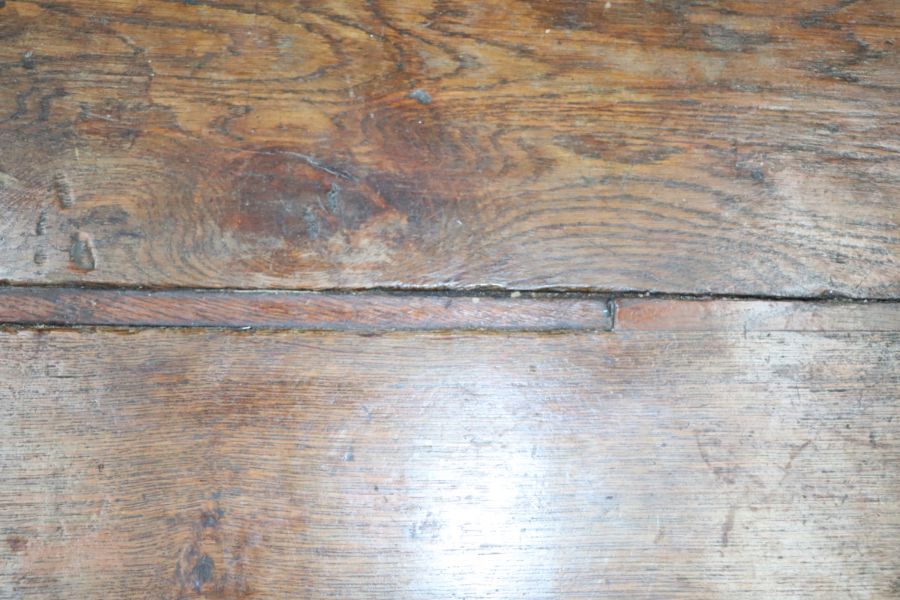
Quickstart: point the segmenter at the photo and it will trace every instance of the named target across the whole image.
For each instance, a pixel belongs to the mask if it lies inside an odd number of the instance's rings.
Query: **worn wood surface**
[[[361,293],[158,291],[0,287],[0,323],[23,324],[45,324],[257,328],[281,328],[311,330],[346,330],[369,331],[402,330],[536,330],[547,331],[581,329],[609,330],[612,326],[612,308],[607,298],[511,293],[504,296],[441,295]]]
[[[0,598],[731,598],[889,599],[900,595],[900,400],[899,335],[897,331],[633,331],[554,334],[359,334],[172,329],[6,330],[0,336]]]
[[[120,325],[124,326],[262,328],[333,331],[367,331],[492,330],[539,331],[592,330],[641,331],[761,331],[900,332],[900,310],[896,302],[809,302],[721,299],[686,299],[631,297],[613,299],[582,294],[510,293],[503,295],[370,293],[256,292],[177,290],[144,290],[25,287],[0,287],[0,324],[27,325]]]
[[[689,301],[668,299],[621,298],[614,301],[615,329],[621,331],[752,331],[760,332],[773,331],[868,332],[900,332],[900,306],[896,303],[794,302],[778,301],[705,299]]]
[[[482,1],[0,0],[0,407],[0,599],[529,598],[900,599],[900,147],[900,4],[895,0],[488,0]]]
[[[618,0],[348,1],[63,0],[52,2],[1,0],[0,19],[0,279],[18,283],[85,282],[132,285],[314,289],[384,287],[420,288],[489,286],[808,296],[896,297],[900,291],[898,217],[900,113],[897,0],[707,1]]]

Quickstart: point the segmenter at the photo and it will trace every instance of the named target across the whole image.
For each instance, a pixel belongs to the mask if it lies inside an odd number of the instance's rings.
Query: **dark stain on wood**
[[[224,516],[224,512],[225,511],[218,507],[209,511],[203,511],[201,515],[201,526],[205,528],[213,528],[218,526],[219,522]]]
[[[409,97],[424,105],[429,105],[432,101],[432,96],[425,90],[421,89],[417,89],[410,92]]]
[[[46,233],[47,209],[41,209],[38,216],[35,226],[35,235],[41,236]]]
[[[317,160],[314,164],[290,151],[270,149],[252,153],[231,163],[228,168],[227,187],[234,194],[227,194],[219,203],[220,225],[225,231],[237,235],[239,240],[265,248],[267,238],[276,246],[273,256],[278,256],[283,261],[293,261],[292,249],[315,249],[309,244],[323,237],[342,236],[359,229],[386,207],[380,199],[373,205],[371,190],[347,176],[341,186],[334,181],[336,169],[322,166]]]
[[[176,565],[175,578],[183,592],[192,591],[196,593],[211,591],[207,589],[214,578],[215,572],[215,564],[213,560],[208,554],[204,553],[194,544],[189,547]]]
[[[729,543],[729,537],[734,527],[734,523],[736,510],[733,506],[728,511],[726,518],[722,526],[721,540],[720,541],[722,547],[727,547]]]
[[[755,49],[759,46],[767,44],[773,41],[770,35],[755,33],[743,33],[730,28],[718,25],[712,25],[703,28],[703,34],[710,46],[718,50],[729,52],[746,52]]]
[[[195,592],[200,592],[205,584],[213,579],[214,565],[213,560],[205,554],[201,556],[193,567],[190,574],[192,586]]]
[[[20,553],[26,550],[29,541],[25,538],[20,536],[9,536],[6,540],[10,551],[13,553]]]
[[[75,196],[67,176],[63,173],[56,173],[53,178],[53,189],[57,200],[61,208],[65,209],[72,208],[75,203]]]
[[[90,235],[84,232],[78,232],[71,235],[71,241],[69,251],[70,262],[73,268],[84,271],[90,271],[96,269],[96,261],[94,248],[92,239]]]
[[[332,214],[336,214],[340,211],[341,205],[341,188],[336,182],[332,182],[331,187],[326,196],[328,208]]]
[[[35,69],[36,65],[34,54],[32,50],[28,50],[23,53],[20,63],[23,69],[27,70],[31,70]]]

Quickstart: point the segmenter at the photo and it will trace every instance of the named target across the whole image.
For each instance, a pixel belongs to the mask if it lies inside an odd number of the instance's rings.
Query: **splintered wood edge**
[[[25,287],[0,288],[0,322],[8,324],[49,325],[264,328],[349,331],[436,330],[504,330],[527,331],[594,330],[607,331],[612,328],[611,306],[607,298],[520,294],[515,292],[503,296],[367,293],[266,292],[178,290],[158,291]]]

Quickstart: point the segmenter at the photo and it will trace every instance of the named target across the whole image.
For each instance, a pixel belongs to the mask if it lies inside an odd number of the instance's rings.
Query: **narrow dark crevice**
[[[872,303],[900,303],[900,296],[857,297],[838,294],[798,295],[758,294],[752,293],[678,292],[650,290],[632,290],[565,287],[531,288],[512,288],[490,285],[467,287],[411,287],[391,286],[324,288],[287,288],[197,287],[176,285],[152,286],[111,284],[102,282],[81,282],[25,283],[0,280],[0,291],[10,288],[76,290],[100,290],[130,292],[175,292],[203,294],[243,294],[247,293],[264,294],[379,295],[421,297],[426,296],[449,297],[482,297],[497,298],[522,297],[545,298],[577,298],[603,300],[634,298],[677,300],[743,300],[758,301],[865,304]]]
[[[721,294],[677,294],[654,292],[610,292],[575,290],[520,290],[494,287],[474,289],[372,288],[358,289],[310,290],[111,286],[46,284],[42,285],[0,285],[0,325],[9,328],[84,328],[103,327],[121,329],[162,328],[192,328],[253,331],[282,330],[376,334],[390,332],[440,332],[517,333],[618,332],[620,301],[631,299],[663,305],[709,301],[742,303],[767,302],[781,303],[779,310],[820,309],[872,305],[873,314],[892,314],[898,299],[864,299],[828,296],[803,297]],[[748,307],[737,310],[760,310]]]

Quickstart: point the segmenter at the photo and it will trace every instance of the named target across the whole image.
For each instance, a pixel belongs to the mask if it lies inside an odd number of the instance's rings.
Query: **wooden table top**
[[[0,0],[0,599],[467,599],[900,599],[900,4],[895,0],[483,0],[323,0]]]

